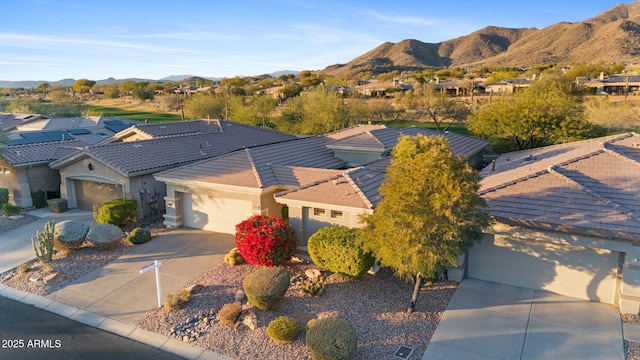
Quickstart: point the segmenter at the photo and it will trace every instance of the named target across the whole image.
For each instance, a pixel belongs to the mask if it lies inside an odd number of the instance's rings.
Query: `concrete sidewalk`
[[[190,229],[179,229],[155,237],[148,243],[136,246],[126,254],[104,267],[84,276],[60,290],[47,296],[50,299],[117,320],[132,323],[146,312],[157,307],[157,295],[154,269],[140,275],[141,268],[157,259],[162,263],[160,271],[162,298],[179,290],[215,265],[223,262],[224,257],[235,244],[233,235],[222,234]]]
[[[422,360],[453,359],[595,359],[601,360],[610,359],[620,360],[624,359],[624,351],[621,320],[618,309],[610,305],[586,301],[545,292],[471,279],[465,279],[460,285],[449,304],[424,355]]]

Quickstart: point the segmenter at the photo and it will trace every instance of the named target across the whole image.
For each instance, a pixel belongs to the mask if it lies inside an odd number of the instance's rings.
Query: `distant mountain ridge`
[[[62,80],[54,81],[41,80],[9,81],[0,80],[0,88],[35,88],[40,84],[45,82],[51,85],[72,86],[76,79],[67,78]],[[116,79],[112,77],[105,79],[95,80],[97,84],[109,84],[115,82],[129,81],[140,82],[146,81],[147,82],[176,82],[195,77],[200,77],[202,76],[190,75],[171,75],[160,79],[148,79],[136,78]],[[284,74],[297,74],[299,71],[285,70],[281,70],[266,75],[277,77]],[[219,81],[223,77],[201,77],[213,81]]]
[[[620,4],[590,19],[577,23],[562,22],[541,29],[533,28],[508,28],[489,26],[468,35],[438,43],[426,43],[411,38],[397,43],[387,42],[345,64],[331,65],[319,72],[330,75],[341,75],[354,74],[361,71],[386,72],[393,70],[419,70],[431,67],[448,67],[452,66],[469,67],[485,65],[522,66],[553,63],[588,63],[618,61],[634,61],[640,54],[640,2]]]

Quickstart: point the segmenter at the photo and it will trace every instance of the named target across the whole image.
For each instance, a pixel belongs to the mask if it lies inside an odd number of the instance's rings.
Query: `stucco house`
[[[430,136],[446,136],[456,153],[467,155],[471,159],[477,159],[487,145],[485,141],[451,133],[443,133],[417,128],[398,129],[377,125],[362,125],[320,136],[304,138],[284,143],[252,147],[208,160],[157,173],[154,178],[167,184],[165,224],[174,227],[184,226],[231,234],[235,233],[235,225],[250,216],[261,214],[280,216],[285,204],[290,222],[297,232],[299,249],[304,251],[308,237],[322,227],[333,224],[355,227],[359,226],[359,215],[373,210],[378,197],[377,189],[383,180],[388,162],[388,154],[401,136],[421,133]]]
[[[166,194],[166,187],[164,183],[155,179],[153,174],[167,169],[218,156],[247,147],[292,140],[295,136],[233,122],[221,121],[210,121],[140,125],[115,136],[124,138],[124,142],[102,143],[89,146],[51,163],[49,167],[60,172],[60,184],[61,197],[67,199],[69,208],[93,209],[94,204],[102,203],[118,198],[132,198],[138,200],[137,217],[141,218],[162,212],[165,205],[163,199]],[[165,135],[156,135],[147,140],[125,141],[138,136],[135,131],[142,133],[143,128],[145,133],[161,133]],[[181,127],[189,129],[198,127],[206,129],[199,132],[180,130]]]
[[[480,243],[470,250],[466,260],[460,259],[461,268],[466,269],[468,277],[529,288],[545,290],[573,297],[616,305],[621,312],[637,314],[640,310],[640,201],[640,136],[629,133],[619,135],[505,154],[482,171],[481,195],[486,199],[489,212],[495,221]]]
[[[58,171],[48,167],[49,163],[77,151],[87,145],[82,141],[75,140],[71,141],[63,141],[7,146],[2,149],[2,157],[0,161],[0,188],[5,188],[9,190],[9,202],[27,209],[33,206],[31,193],[41,190],[50,195],[48,198],[59,197],[60,176]]]

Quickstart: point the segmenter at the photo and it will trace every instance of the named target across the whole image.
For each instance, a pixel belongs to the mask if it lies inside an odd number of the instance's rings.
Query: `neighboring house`
[[[191,120],[193,121],[172,122],[149,124],[137,124],[121,131],[109,138],[101,142],[102,144],[111,143],[136,141],[178,136],[185,136],[202,134],[219,133],[225,132],[223,126],[229,127],[232,122],[227,122],[220,120]]]
[[[137,123],[136,121],[105,118],[99,117],[77,117],[75,118],[60,118],[42,119],[25,124],[16,126],[15,130],[8,133],[7,145],[16,145],[71,140],[81,140],[88,144],[94,144],[100,142],[129,127]]]
[[[293,140],[294,136],[229,121],[218,121],[218,125],[208,124],[217,127],[219,131],[192,134],[189,130],[185,135],[161,136],[147,140],[129,141],[92,145],[50,164],[51,169],[60,170],[61,186],[61,196],[66,199],[70,208],[92,209],[95,204],[103,203],[118,198],[132,198],[138,200],[139,205],[137,214],[139,218],[162,212],[165,206],[163,198],[166,194],[165,184],[154,179],[153,174],[167,169],[218,156],[247,147]],[[171,127],[171,132],[182,132],[174,128],[182,126],[190,129],[194,127],[195,122],[182,122],[165,124],[143,125],[135,127],[146,129],[146,133],[161,132]],[[128,130],[119,135],[127,138]],[[207,126],[206,121],[199,124]]]
[[[576,83],[585,87],[589,88],[592,94],[597,94],[622,95],[629,94],[636,95],[640,94],[640,76],[624,76],[620,75],[612,76],[605,76],[601,73],[599,77],[588,76],[578,77],[576,79]]]
[[[371,130],[335,141],[326,146],[335,150],[337,157],[345,156],[344,149],[349,148],[348,164],[355,165],[354,159],[362,160],[360,166],[349,169],[333,177],[275,195],[276,202],[288,206],[289,222],[296,231],[300,247],[305,248],[309,237],[319,229],[326,226],[339,225],[350,227],[361,227],[360,216],[364,214],[371,214],[380,200],[379,188],[385,178],[386,170],[390,162],[389,152],[401,135],[412,136],[419,134],[430,136],[443,136],[447,139],[454,154],[465,156],[477,167],[481,164],[482,154],[488,143],[482,140],[452,133],[444,133],[412,127],[404,129],[393,129],[387,128]],[[363,162],[372,159],[375,153],[380,155],[375,161]],[[357,148],[362,149],[362,155],[357,155]],[[374,140],[379,142],[379,146],[376,150]],[[384,142],[387,146],[382,152]]]
[[[167,184],[165,224],[174,227],[184,226],[231,234],[235,233],[235,225],[250,216],[262,214],[281,216],[283,205],[287,206],[289,221],[297,232],[299,248],[304,251],[308,237],[322,227],[333,224],[355,227],[359,226],[359,216],[363,213],[370,213],[378,200],[378,187],[382,183],[388,162],[388,155],[400,136],[422,134],[430,136],[445,136],[450,142],[453,152],[476,160],[487,145],[486,141],[451,133],[444,133],[418,128],[397,129],[376,125],[362,125],[338,131],[321,136],[309,137],[283,143],[252,147],[200,162],[157,173],[155,179]]]
[[[413,88],[411,85],[401,83],[395,79],[392,81],[372,81],[363,85],[359,85],[355,86],[355,90],[362,95],[369,97],[381,97],[392,96],[393,92],[404,92]]]
[[[37,114],[18,114],[4,113],[0,113],[0,130],[6,132],[13,131],[17,129],[17,127],[25,125],[33,122],[37,122],[42,120],[46,120],[47,118],[41,115]]]
[[[40,190],[44,191],[48,198],[60,197],[60,176],[58,171],[49,168],[49,163],[67,155],[73,153],[87,145],[81,141],[58,141],[56,142],[39,143],[23,145],[7,146],[2,149],[2,159],[0,159],[0,188],[5,188],[9,190],[9,201],[14,204],[26,208],[33,206],[31,193]]]
[[[513,78],[486,84],[484,91],[487,93],[503,93],[510,94],[524,88],[530,87],[531,83],[536,79],[518,78]]]
[[[637,314],[640,310],[640,204],[640,136],[631,133],[505,154],[482,171],[481,194],[488,204],[488,211],[495,221],[480,243],[469,251],[466,268],[468,277],[529,288],[545,290],[573,297],[616,305],[621,312]]]

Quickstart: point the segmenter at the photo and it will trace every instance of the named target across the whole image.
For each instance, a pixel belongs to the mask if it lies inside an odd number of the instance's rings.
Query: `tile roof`
[[[397,143],[401,135],[411,136],[415,136],[419,134],[431,137],[434,136],[441,136],[447,139],[453,153],[457,155],[471,156],[481,151],[488,145],[487,141],[472,137],[450,132],[443,132],[417,127],[412,127],[401,129],[383,126],[385,127],[370,129],[362,128],[363,131],[356,132],[357,128],[351,128],[350,135],[339,138],[327,145],[333,149],[339,149],[356,148],[374,150],[384,153],[390,151]]]
[[[42,143],[8,146],[2,150],[2,157],[8,162],[14,166],[21,166],[39,164],[45,164],[59,159],[72,153],[76,152],[80,149],[84,148],[87,144],[82,141],[75,140],[71,141],[63,141]]]
[[[81,158],[88,156],[95,158],[117,170],[126,176],[133,176],[137,174],[157,172],[169,168],[215,157],[248,147],[293,140],[295,136],[260,128],[232,122],[226,121],[222,125],[223,131],[185,136],[169,137],[147,140],[93,145],[76,154],[70,155],[51,164],[52,168],[60,168]]]
[[[219,133],[224,131],[224,127],[231,122],[218,120],[195,120],[193,121],[172,122],[153,124],[143,124],[135,125],[134,129],[152,138],[172,136],[188,135],[212,133]]]
[[[481,194],[487,202],[490,214],[501,221],[547,229],[634,240],[640,232],[640,177],[640,136],[631,133],[518,152],[504,154],[496,160],[495,170],[491,164],[482,171]]]
[[[334,156],[333,151],[326,148],[327,139],[323,137],[309,137],[290,141],[248,148],[208,160],[161,172],[155,176],[164,181],[196,181],[200,183],[212,183],[250,187],[262,188],[279,185],[292,185],[297,186],[307,182],[335,175],[336,170],[331,170],[345,166],[345,162]]]

